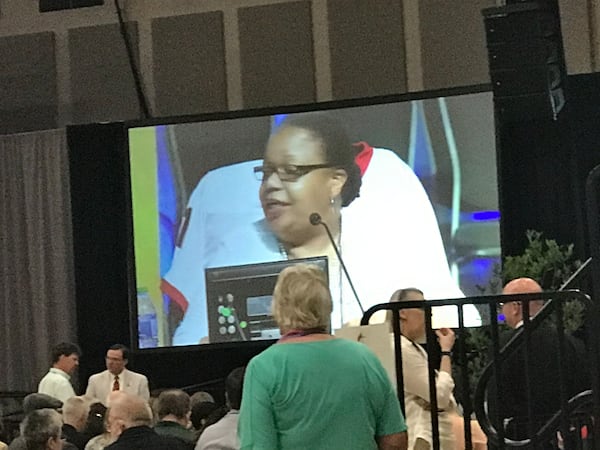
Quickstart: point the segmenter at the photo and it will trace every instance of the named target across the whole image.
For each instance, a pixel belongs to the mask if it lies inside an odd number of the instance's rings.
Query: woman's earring
[[[335,204],[335,200],[334,198],[330,198],[330,204],[333,206]]]

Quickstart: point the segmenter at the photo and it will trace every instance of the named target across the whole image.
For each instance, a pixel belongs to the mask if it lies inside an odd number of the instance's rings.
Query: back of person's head
[[[53,409],[57,410],[63,407],[63,402],[53,397],[46,394],[40,393],[33,393],[26,396],[23,401],[23,410],[25,414],[27,414],[35,410],[46,409]]]
[[[309,131],[317,140],[321,141],[325,154],[326,162],[340,168],[344,169],[348,177],[344,185],[341,193],[342,201],[342,206],[348,206],[359,194],[362,181],[360,170],[355,161],[356,149],[352,144],[343,125],[329,114],[322,112],[313,112],[289,115],[280,126],[282,127],[286,126],[300,128]]]
[[[108,395],[106,399],[106,406],[109,407],[120,397],[127,392],[123,391],[111,391]]]
[[[118,435],[120,431],[130,428],[140,426],[151,426],[152,422],[152,412],[148,403],[141,397],[128,393],[122,392],[118,395],[114,396],[109,404],[109,420],[111,431]]]
[[[72,426],[79,431],[83,430],[89,413],[89,402],[80,396],[76,396],[68,399],[64,402],[62,410],[63,418],[63,422]]]
[[[279,274],[274,291],[272,305],[272,313],[281,330],[285,332],[292,330],[319,330],[328,331],[332,309],[332,301],[325,273],[315,265],[301,263],[286,268]]]
[[[129,358],[129,351],[128,347],[122,344],[114,344],[108,349],[110,350],[114,350],[121,351],[124,360],[128,360]]]
[[[45,408],[32,411],[25,418],[21,424],[20,428],[21,434],[26,444],[28,450],[35,450],[58,449],[62,448],[61,436],[62,430],[62,424],[61,415],[54,409]]]
[[[90,405],[88,414],[84,428],[84,433],[91,437],[99,435],[105,432],[105,419],[107,408],[100,402],[95,402]]]
[[[223,405],[217,407],[205,418],[203,425],[200,429],[200,433],[201,432],[212,425],[217,423],[224,417],[225,417],[230,410],[229,406]]]
[[[225,381],[226,398],[231,409],[239,410],[241,405],[243,385],[246,367],[238,367],[230,372]]]
[[[207,401],[195,403],[191,408],[191,414],[190,419],[195,430],[202,430],[205,425],[207,418],[216,410],[220,408],[215,402]]]
[[[187,418],[190,412],[190,396],[185,392],[178,389],[170,389],[165,391],[161,392],[154,406],[159,420],[162,420],[165,416],[172,415],[179,419]]]
[[[214,398],[210,393],[203,391],[198,391],[191,395],[190,400],[190,405],[192,409],[196,404],[203,402],[215,402]]]
[[[74,354],[81,356],[81,351],[78,345],[68,342],[63,342],[54,346],[51,350],[51,364],[57,363],[62,355],[67,356]]]

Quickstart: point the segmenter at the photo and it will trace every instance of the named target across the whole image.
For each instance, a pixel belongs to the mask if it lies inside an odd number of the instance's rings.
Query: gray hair
[[[62,409],[63,421],[73,426],[80,431],[83,427],[88,416],[90,404],[87,400],[80,396],[69,397],[64,403]]]
[[[191,395],[190,400],[190,406],[193,407],[193,406],[202,402],[210,402],[215,403],[214,397],[209,393],[204,391],[198,391]]]
[[[53,409],[46,408],[32,411],[25,418],[21,424],[20,429],[28,450],[45,450],[49,439],[60,439],[61,435],[62,421],[60,413]]]

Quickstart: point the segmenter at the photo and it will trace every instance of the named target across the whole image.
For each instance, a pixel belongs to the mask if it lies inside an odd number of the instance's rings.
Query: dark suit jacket
[[[130,428],[124,431],[115,442],[105,448],[105,450],[186,450],[186,445],[176,438],[163,436],[159,436],[154,430],[146,426],[139,426]]]
[[[524,439],[528,437],[528,403],[531,404],[533,416],[533,431],[535,431],[560,409],[560,367],[558,359],[559,343],[557,330],[551,323],[541,325],[531,333],[530,351],[525,358],[525,342],[502,364],[499,396],[495,398],[495,381],[493,376],[490,380],[488,401],[490,417],[495,425],[497,415],[502,419],[510,419],[506,428],[506,436],[515,439]],[[562,363],[567,369],[564,383],[568,399],[590,387],[584,345],[572,336],[565,334],[565,350]],[[501,349],[518,330],[510,330],[500,336]],[[526,385],[527,371],[529,382],[529,394]]]
[[[184,427],[178,423],[170,421],[160,421],[154,425],[154,431],[161,436],[167,436],[175,438],[181,441],[185,445],[188,450],[194,450],[197,438],[194,432]]]
[[[63,424],[62,429],[62,434],[66,441],[72,444],[80,450],[84,450],[86,444],[89,439],[86,435],[77,431],[72,425],[67,424]]]

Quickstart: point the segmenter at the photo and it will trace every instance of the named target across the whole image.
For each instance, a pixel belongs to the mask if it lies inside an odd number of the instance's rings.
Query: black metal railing
[[[588,234],[590,255],[592,259],[591,281],[592,283],[592,298],[596,301],[596,306],[589,313],[589,321],[600,325],[600,285],[600,207],[599,203],[600,195],[600,166],[596,166],[589,174],[586,181],[586,219],[588,226]],[[590,343],[592,357],[590,361],[592,380],[595,386],[600,386],[600,339],[596,339]],[[600,389],[592,390],[594,409],[597,413],[600,412]],[[600,436],[600,415],[596,414],[594,422],[594,431],[596,436]]]
[[[574,398],[569,398],[566,371],[571,369],[562,364],[565,359],[565,331],[563,325],[563,304],[568,301],[582,302],[587,311],[595,308],[589,297],[578,291],[561,291],[537,294],[501,295],[492,295],[442,300],[408,301],[378,304],[366,311],[360,325],[366,325],[373,314],[380,310],[392,311],[392,324],[398,397],[404,410],[404,401],[399,311],[408,308],[424,309],[427,338],[426,347],[429,358],[428,376],[429,380],[433,450],[439,450],[440,446],[435,386],[436,368],[431,359],[436,352],[436,336],[432,326],[432,312],[435,307],[449,305],[456,306],[458,318],[457,338],[453,352],[454,366],[458,366],[458,375],[460,383],[460,393],[463,416],[468,419],[474,414],[488,438],[489,448],[535,448],[555,438],[557,431],[562,430],[559,436],[563,438],[562,448],[569,449],[573,448],[600,449],[600,443],[592,429],[596,423],[589,418],[599,415],[600,409],[591,396],[598,391],[598,377],[592,377],[591,384],[592,389]],[[537,429],[530,429],[527,439],[516,441],[505,438],[502,424],[492,424],[487,414],[486,399],[487,386],[492,378],[496,384],[496,393],[500,392],[500,368],[509,356],[519,349],[525,349],[524,355],[531,353],[531,334],[546,320],[554,320],[559,343],[555,355],[561,368],[557,382],[557,394],[560,398],[561,408]],[[468,364],[469,359],[466,328],[464,324],[463,307],[469,304],[489,309],[490,323],[483,326],[489,329],[489,341],[488,351],[492,361],[484,370],[474,390],[471,385]],[[519,300],[523,306],[523,325],[503,348],[500,347],[500,325],[497,312],[500,303]],[[587,314],[585,327],[587,344],[598,340],[600,326],[589,322]],[[585,424],[585,443],[580,439],[574,445],[573,419]],[[534,300],[547,300],[543,308],[531,319],[529,312],[529,302]],[[464,420],[465,450],[472,450],[470,420]],[[536,380],[528,380],[529,370],[525,370],[526,390],[531,393],[529,385]],[[533,415],[532,405],[529,401],[525,415],[531,419]],[[588,355],[595,347],[587,345]]]

